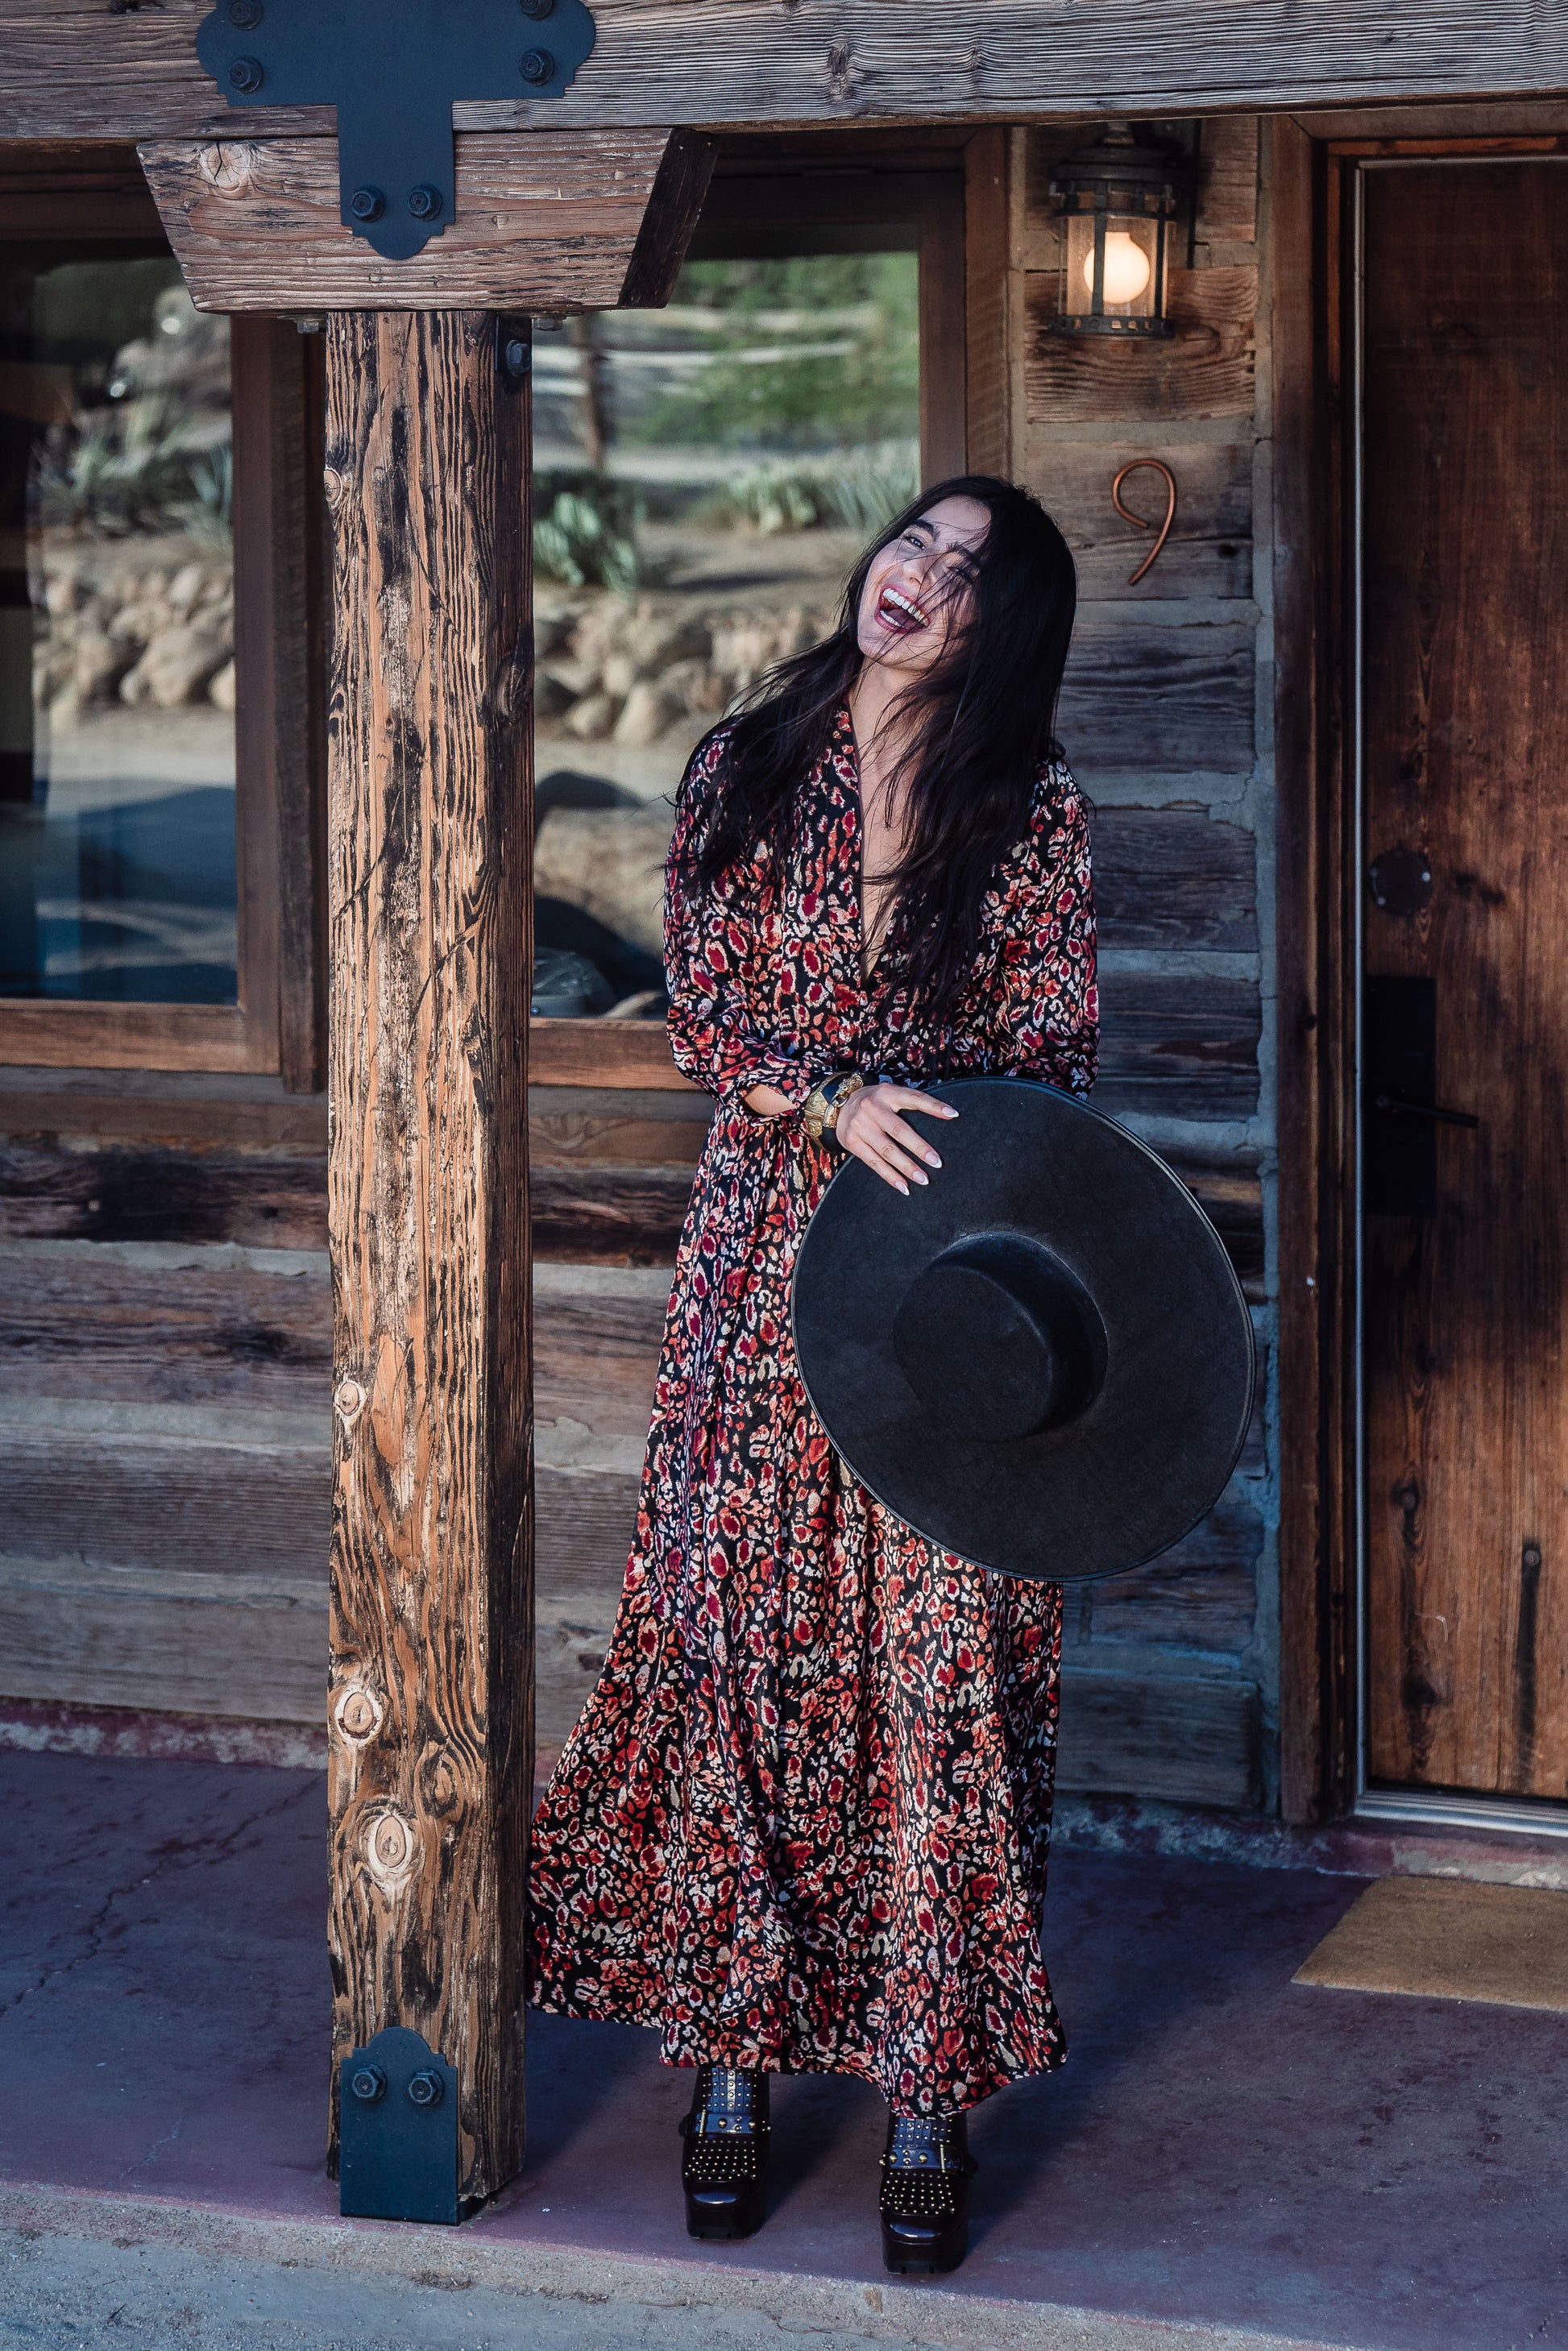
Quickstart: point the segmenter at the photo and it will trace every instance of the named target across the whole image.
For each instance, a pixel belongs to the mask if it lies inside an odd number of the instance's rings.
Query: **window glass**
[[[691,262],[667,309],[578,319],[536,336],[536,765],[538,777],[536,1012],[559,1016],[664,1017],[661,898],[674,789],[694,744],[761,671],[831,631],[844,576],[866,538],[915,492],[918,446],[918,262],[912,250]]]
[[[75,246],[0,249],[0,996],[229,1004],[236,999],[231,409],[227,320],[196,314],[166,251]]]

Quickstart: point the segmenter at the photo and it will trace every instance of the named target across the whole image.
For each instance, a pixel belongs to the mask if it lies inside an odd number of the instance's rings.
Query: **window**
[[[775,154],[722,164],[673,300],[663,312],[604,314],[535,333],[536,643],[536,1076],[656,1082],[664,1046],[661,898],[675,788],[694,745],[756,675],[831,630],[845,574],[868,537],[926,480],[964,465],[964,152],[956,146],[921,171],[825,162],[779,173]]]
[[[290,1019],[287,995],[318,992],[315,918],[291,942],[278,912],[293,893],[281,889],[280,820],[295,857],[310,862],[315,822],[280,803],[310,799],[318,778],[309,706],[320,632],[308,624],[320,567],[308,559],[311,355],[292,326],[196,313],[144,192],[40,188],[22,195],[0,189],[0,1060],[49,1063],[276,1071],[306,1086],[319,1083],[311,1019]]]

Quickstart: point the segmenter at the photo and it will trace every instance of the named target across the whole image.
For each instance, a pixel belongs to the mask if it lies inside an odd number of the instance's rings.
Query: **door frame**
[[[1332,137],[1279,117],[1270,126],[1273,235],[1275,736],[1278,769],[1280,1477],[1281,1813],[1301,1825],[1349,1816],[1568,1835],[1568,1806],[1367,1789],[1364,1770],[1364,1615],[1358,1132],[1361,827],[1359,672],[1358,186],[1366,163],[1568,157],[1568,131],[1517,132],[1493,126],[1475,135]]]

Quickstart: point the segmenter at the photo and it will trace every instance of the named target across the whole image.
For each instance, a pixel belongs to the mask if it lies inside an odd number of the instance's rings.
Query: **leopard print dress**
[[[545,2011],[658,2026],[665,2062],[854,2074],[877,2086],[900,2115],[962,2110],[1010,2079],[1052,2068],[1066,2053],[1039,1941],[1051,1821],[1061,1642],[1061,1588],[995,1577],[932,1546],[872,1498],[840,1460],[807,1401],[792,1348],[789,1288],[800,1237],[837,1161],[836,1144],[812,1145],[795,1117],[762,1121],[741,1100],[760,1083],[800,1103],[821,1075],[843,1067],[910,1081],[967,1073],[1025,1073],[1083,1094],[1092,1081],[1097,1037],[1094,934],[1085,809],[1064,766],[1041,770],[1028,834],[997,872],[963,1016],[938,1037],[912,1016],[901,983],[897,921],[869,983],[862,977],[859,763],[847,709],[804,789],[794,857],[780,876],[760,857],[699,902],[674,880],[665,898],[671,1040],[678,1066],[717,1101],[677,1257],[631,1562],[604,1671],[560,1758],[533,1827],[529,1995]],[[722,731],[698,749],[681,790],[677,847],[699,832],[724,748]]]

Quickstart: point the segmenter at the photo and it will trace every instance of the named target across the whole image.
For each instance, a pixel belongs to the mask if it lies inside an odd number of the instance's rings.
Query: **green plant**
[[[537,574],[574,588],[604,587],[627,594],[644,582],[649,576],[636,540],[642,505],[627,486],[607,476],[587,474],[581,475],[544,477],[538,486],[534,535],[534,559]]]
[[[835,525],[869,539],[916,496],[919,470],[913,445],[895,442],[793,465],[762,465],[742,473],[727,485],[718,503],[718,512],[733,528],[737,522],[765,535]]]

